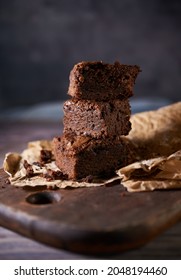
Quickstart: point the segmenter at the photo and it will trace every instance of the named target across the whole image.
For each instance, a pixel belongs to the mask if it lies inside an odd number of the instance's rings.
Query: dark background
[[[16,106],[32,105],[36,103],[63,100],[67,98],[67,93],[69,72],[75,63],[84,60],[102,60],[106,62],[113,62],[117,60],[126,64],[137,64],[141,66],[143,72],[139,75],[135,88],[135,97],[166,97],[173,101],[180,100],[181,76],[181,1],[174,0],[170,1],[160,0],[147,1],[143,0],[48,0],[0,0],[0,108],[10,108]]]

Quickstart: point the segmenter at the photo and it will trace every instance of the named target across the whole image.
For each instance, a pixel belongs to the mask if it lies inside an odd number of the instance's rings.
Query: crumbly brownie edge
[[[119,62],[112,64],[108,64],[100,62],[81,62],[74,66],[70,73],[70,77],[69,78],[70,82],[68,92],[69,95],[80,99],[101,100],[119,99],[130,98],[133,94],[133,88],[137,75],[141,71],[139,66],[135,65],[131,66],[131,65],[120,64]],[[100,77],[102,74],[103,79],[96,77]]]
[[[127,135],[131,128],[131,124],[129,120],[131,112],[129,102],[128,100],[113,100],[109,102],[99,102],[87,100],[81,100],[73,99],[65,102],[64,105],[64,117],[63,121],[64,125],[64,133],[73,132],[77,135],[86,135],[94,138],[109,137],[113,138],[119,135]]]
[[[54,151],[57,165],[63,173],[67,174],[69,178],[74,180],[79,179],[86,177],[90,175],[95,176],[105,176],[103,177],[111,176],[117,168],[124,166],[131,162],[131,152],[128,143],[125,141],[120,139],[120,142],[116,140],[116,144],[110,145],[112,144],[103,147],[99,141],[95,141],[98,145],[91,149],[81,150],[77,150],[77,153],[71,154],[67,153],[67,150],[61,150],[61,146],[62,144],[60,139],[54,139]]]

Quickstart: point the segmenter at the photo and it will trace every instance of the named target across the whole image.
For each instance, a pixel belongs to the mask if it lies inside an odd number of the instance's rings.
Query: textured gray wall
[[[137,80],[135,91],[135,96],[164,96],[176,100],[180,100],[181,74],[181,1],[154,0],[150,1],[140,0],[38,0],[31,1],[24,0],[0,0],[0,107],[28,105],[44,101],[62,100],[66,98],[69,72],[75,63],[84,60],[102,60],[106,62],[113,62],[117,60],[127,64],[139,64],[143,71]]]

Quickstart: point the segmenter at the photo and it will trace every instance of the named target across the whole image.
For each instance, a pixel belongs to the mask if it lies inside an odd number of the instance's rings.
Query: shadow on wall
[[[84,60],[102,60],[106,62],[112,62],[118,60],[126,64],[137,64],[141,66],[143,72],[139,75],[135,89],[135,96],[152,97],[156,96],[169,98],[174,101],[178,100],[181,86],[181,54],[180,50],[181,40],[180,32],[181,24],[181,1],[155,0],[151,1],[137,0],[113,0],[109,1],[81,0],[77,1],[71,0],[38,0],[34,1],[12,0],[2,0],[0,10],[0,108],[29,105],[42,102],[63,100],[67,98],[67,93],[69,72],[75,63]]]

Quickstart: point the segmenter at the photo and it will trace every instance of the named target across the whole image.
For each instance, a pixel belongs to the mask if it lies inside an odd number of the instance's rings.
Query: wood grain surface
[[[169,191],[158,191],[142,193],[127,193],[120,184],[101,187],[53,190],[47,190],[45,186],[33,188],[29,187],[19,188],[6,184],[7,175],[1,170],[0,175],[0,225],[19,233],[30,238],[54,247],[76,252],[90,254],[116,253],[141,246],[181,219],[181,190]]]
[[[90,242],[95,241],[94,246],[99,239],[99,245],[96,252],[121,252],[108,258],[121,259],[181,259],[181,241],[180,237],[181,227],[181,222],[171,228],[172,225],[180,220],[181,194],[180,190],[174,191],[159,191],[150,193],[130,194],[124,191],[121,186],[113,186],[89,189],[69,190],[61,190],[55,193],[60,193],[61,197],[60,201],[52,203],[35,205],[27,202],[26,198],[30,195],[42,193],[48,193],[45,188],[34,189],[34,190],[28,188],[22,189],[16,188],[6,185],[5,180],[5,175],[1,170],[0,205],[0,224],[21,234],[21,235],[0,227],[0,259],[90,259],[92,257],[84,252],[95,252],[91,247]],[[21,123],[15,124],[1,124],[1,130],[3,137],[0,137],[0,160],[2,161],[5,153],[9,151],[20,151],[25,147],[27,142],[44,138],[51,139],[54,135],[58,135],[60,127],[55,124],[39,123],[33,124]],[[32,240],[43,242],[62,249],[55,249]],[[48,191],[51,193],[49,197],[45,194],[44,200],[51,200],[52,191]],[[72,225],[67,237],[63,238],[63,235]],[[145,245],[137,249],[136,247],[150,241]],[[70,250],[81,252],[79,254],[68,251]],[[122,251],[130,248],[136,248],[134,250]],[[64,222],[64,226],[60,226],[60,222]],[[97,222],[101,217],[102,223]],[[129,230],[130,234],[128,236],[126,230]],[[99,257],[104,257],[108,256],[104,254]],[[56,230],[52,232],[51,226]],[[47,229],[49,234],[44,234]],[[82,246],[84,241],[87,246]],[[87,225],[87,231],[85,231],[85,225]],[[87,205],[87,212],[84,211]],[[91,232],[91,236],[86,234]],[[32,238],[22,237],[22,235]],[[76,211],[73,210],[76,205]],[[72,242],[67,244],[68,240]],[[80,232],[83,233],[80,237]],[[74,234],[76,232],[76,239]]]
[[[77,259],[81,260],[88,259],[98,259],[102,258],[106,259],[133,260],[138,260],[142,259],[153,260],[177,259],[181,260],[181,242],[180,237],[181,227],[181,223],[179,223],[156,238],[144,246],[140,247],[136,249],[123,252],[118,254],[108,255],[100,255],[102,256],[94,255],[78,254],[76,253],[51,247],[45,245],[22,236],[4,228],[0,227],[0,260],[14,260],[29,259],[27,260],[36,259],[50,260],[56,259],[60,259],[73,260]]]

